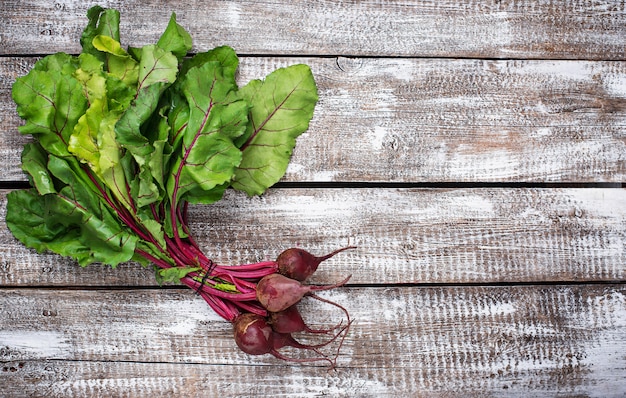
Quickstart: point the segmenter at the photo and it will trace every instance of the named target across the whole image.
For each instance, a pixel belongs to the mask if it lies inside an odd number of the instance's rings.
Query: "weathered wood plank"
[[[377,59],[277,58],[242,58],[239,78],[241,85],[253,78],[260,78],[278,67],[301,62],[311,65],[319,86],[320,100],[309,131],[300,137],[285,181],[469,181],[578,181],[621,182],[626,180],[626,62],[530,61]],[[0,175],[1,180],[25,180],[19,166],[21,149],[27,139],[16,132],[20,122],[10,95],[10,88],[17,76],[25,74],[32,65],[33,58],[0,58],[0,161],[3,165]]]
[[[178,396],[279,396],[283,395],[312,396],[417,396],[431,392],[483,396],[505,392],[507,396],[620,396],[626,389],[623,370],[626,365],[626,287],[622,285],[593,285],[583,286],[467,287],[343,289],[326,296],[345,304],[356,320],[346,340],[336,373],[314,366],[288,366],[267,356],[251,357],[239,352],[232,341],[230,326],[216,318],[199,298],[189,291],[163,290],[77,291],[2,289],[0,296],[0,383],[5,394],[28,392],[38,396],[127,396],[132,392],[145,397],[173,393]],[[304,301],[302,311],[310,322],[328,322],[335,312],[312,301]]]
[[[192,232],[201,246],[219,264],[236,264],[273,259],[287,247],[300,246],[319,255],[349,244],[357,245],[359,249],[346,252],[324,263],[315,274],[314,281],[326,283],[340,280],[352,273],[351,283],[377,284],[398,283],[474,283],[572,281],[616,281],[626,279],[626,189],[273,189],[260,198],[250,198],[230,190],[223,201],[213,205],[193,207],[190,214]],[[0,285],[12,286],[43,285],[71,286],[154,285],[152,273],[136,265],[125,265],[116,270],[94,266],[83,269],[54,255],[39,255],[27,249],[14,239],[3,224],[0,230]],[[2,195],[0,217],[3,221],[7,200]]]
[[[7,54],[47,53],[51,51],[79,52],[78,38],[86,22],[86,11],[93,3],[118,8],[122,13],[122,35],[125,42],[131,38],[134,45],[155,42],[165,27],[172,11],[177,13],[179,22],[188,29],[195,40],[195,49],[202,50],[222,44],[231,44],[238,52],[253,54],[321,54],[340,55],[510,58],[625,59],[626,15],[624,1],[597,0],[593,2],[568,1],[455,1],[451,0],[429,1],[418,0],[404,1],[273,1],[225,1],[205,3],[174,1],[163,2],[58,0],[45,2],[38,0],[4,0],[1,6],[2,19],[0,53]]]

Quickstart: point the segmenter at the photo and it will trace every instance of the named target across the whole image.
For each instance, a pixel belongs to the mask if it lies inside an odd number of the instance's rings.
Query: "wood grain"
[[[318,256],[349,244],[358,246],[357,250],[346,252],[326,262],[318,269],[313,280],[322,284],[340,280],[352,273],[351,283],[364,284],[429,283],[475,283],[577,281],[617,281],[626,279],[626,189],[274,189],[257,199],[232,191],[227,192],[225,199],[213,205],[193,207],[190,216],[192,232],[199,243],[214,261],[224,264],[237,264],[273,259],[284,249],[300,245]],[[25,248],[11,236],[3,223],[0,232],[0,285],[13,286],[45,285],[68,286],[143,286],[155,284],[150,270],[143,270],[137,265],[125,265],[115,270],[94,265],[83,269],[54,255],[37,254]],[[5,200],[3,195],[0,217],[4,219]]]
[[[490,181],[581,182],[626,182],[626,62],[449,60],[442,59],[284,58],[246,57],[241,60],[239,79],[241,85],[254,78],[262,78],[278,67],[303,62],[311,66],[319,87],[320,101],[309,130],[299,138],[285,181],[481,182]],[[34,61],[30,58],[0,58],[0,133],[5,139],[0,142],[0,180],[26,180],[20,169],[20,150],[28,139],[19,135],[16,128],[21,124],[10,96],[10,87],[18,76],[25,74]]]
[[[128,290],[108,291],[6,289],[0,297],[0,382],[6,395],[24,393],[35,396],[161,396],[172,393],[181,397],[204,396],[317,396],[321,395],[370,397],[415,396],[435,392],[444,396],[527,396],[619,396],[623,383],[623,369],[626,365],[626,289],[621,285],[556,286],[512,287],[348,288],[325,295],[346,305],[356,321],[343,346],[336,373],[314,366],[287,366],[267,356],[250,357],[239,352],[232,341],[230,325],[216,318],[201,300],[190,291],[164,290]],[[337,314],[316,302],[304,301],[302,311],[311,323],[329,322]]]
[[[345,1],[3,0],[0,9],[0,188],[26,179],[20,169],[20,150],[29,139],[16,132],[20,122],[9,92],[16,78],[27,73],[39,56],[59,51],[77,53],[87,8],[95,4],[121,9],[123,45],[155,43],[173,10],[194,39],[194,52],[228,43],[241,55],[239,83],[263,77],[276,68],[300,62],[310,64],[319,87],[320,101],[308,132],[300,137],[285,179],[293,188],[276,188],[254,199],[229,190],[223,202],[191,208],[191,226],[201,246],[219,263],[234,264],[270,259],[289,246],[301,246],[318,255],[352,243],[358,247],[323,263],[310,283],[332,283],[352,274],[350,285],[323,295],[346,306],[356,320],[343,346],[338,370],[330,372],[321,364],[292,366],[268,356],[246,356],[235,346],[230,325],[217,317],[194,291],[173,285],[157,287],[152,270],[125,263],[117,269],[95,265],[83,269],[56,255],[35,253],[15,241],[4,223],[7,190],[0,193],[0,397],[288,397],[623,397],[626,392],[626,189],[618,188],[626,179],[626,0],[527,0],[351,0]],[[314,326],[334,324],[341,314],[336,308],[306,298],[300,306],[306,320]],[[417,182],[432,189],[355,188],[356,183]],[[563,188],[488,188],[488,183],[563,183]],[[333,182],[333,188],[309,189],[302,182]],[[573,189],[578,182],[595,182],[597,188]]]
[[[122,12],[122,40],[143,44],[155,42],[167,24],[170,12],[176,12],[180,23],[189,30],[199,51],[223,44],[232,45],[239,53],[254,54],[384,56],[581,59],[626,59],[624,49],[626,18],[624,1],[600,0],[584,4],[575,0],[526,1],[455,1],[451,0],[431,1],[418,0],[400,1],[369,0],[365,1],[229,1],[209,2],[170,0],[146,1],[4,0],[1,6],[2,19],[0,53],[7,54],[47,53],[56,51],[79,52],[78,38],[86,22],[86,10],[93,4],[116,8]]]

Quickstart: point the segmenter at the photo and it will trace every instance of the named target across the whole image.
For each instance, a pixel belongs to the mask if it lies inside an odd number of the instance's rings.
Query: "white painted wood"
[[[619,182],[626,181],[626,62],[449,60],[443,59],[254,58],[246,57],[241,60],[239,80],[242,85],[251,79],[263,77],[278,67],[304,62],[311,66],[320,91],[320,100],[308,131],[299,138],[285,181],[353,181],[482,182],[486,181]],[[21,149],[27,140],[16,131],[21,123],[10,96],[10,87],[18,76],[26,74],[34,60],[29,58],[0,58],[0,134],[7,139],[0,141],[0,178],[6,180],[25,180],[19,164]]]
[[[0,6],[2,16],[0,53],[13,54],[44,53],[57,51],[78,52],[80,48],[77,38],[86,24],[86,11],[93,4],[116,8],[122,12],[122,37],[124,42],[148,43],[156,41],[167,24],[171,12],[176,12],[180,23],[191,32],[197,50],[205,50],[217,45],[229,44],[242,54],[281,54],[454,57],[582,59],[625,59],[625,4],[623,0],[598,0],[591,2],[568,0],[532,1],[409,0],[315,1],[188,1],[174,0],[158,2],[106,0],[94,1],[72,0],[4,0]]]
[[[224,200],[213,205],[193,207],[190,214],[192,232],[205,251],[213,260],[223,264],[237,264],[274,259],[286,248],[300,246],[319,256],[346,245],[357,245],[358,249],[342,253],[322,264],[312,280],[327,283],[340,280],[352,273],[351,283],[368,284],[425,283],[470,283],[576,281],[617,281],[626,278],[626,189],[273,189],[260,198],[251,198],[230,190]],[[0,285],[20,286],[29,285],[145,286],[154,284],[152,272],[137,265],[126,265],[114,270],[94,265],[82,270],[72,262],[48,255],[38,255],[19,244],[2,225],[0,232]]]
[[[251,357],[239,352],[232,341],[230,325],[217,319],[192,291],[164,290],[61,290],[5,289],[0,298],[0,383],[5,394],[47,396],[181,396],[334,396],[385,397],[439,394],[454,396],[553,396],[557,395],[607,397],[618,397],[623,392],[626,340],[626,290],[621,285],[554,286],[512,287],[346,288],[324,295],[347,306],[356,320],[343,347],[336,372],[313,366],[286,365],[268,356]],[[310,323],[329,322],[336,313],[315,301],[305,301],[301,311]]]
[[[192,226],[202,246],[218,262],[232,264],[270,259],[289,246],[300,245],[319,255],[351,243],[359,246],[324,263],[311,282],[330,284],[352,273],[351,286],[324,294],[346,306],[356,320],[342,350],[337,371],[329,372],[323,366],[287,365],[269,357],[250,357],[236,349],[230,329],[190,289],[156,287],[151,270],[129,263],[114,270],[96,265],[83,269],[58,256],[35,253],[18,244],[0,221],[0,397],[79,397],[240,397],[245,396],[422,397],[547,397],[562,396],[623,397],[626,342],[626,191],[622,189],[529,189],[459,188],[459,182],[606,182],[618,187],[626,178],[626,1],[419,1],[152,1],[7,0],[0,2],[0,183],[26,180],[19,167],[20,149],[27,140],[15,131],[20,123],[9,95],[12,83],[31,68],[37,56],[58,51],[77,53],[87,8],[96,3],[121,9],[124,45],[155,42],[173,10],[194,38],[194,52],[227,43],[242,55],[239,82],[262,77],[278,67],[304,61],[311,66],[320,90],[320,101],[309,131],[299,139],[285,182],[450,182],[451,189],[273,189],[258,199],[229,192],[220,204],[192,208]],[[335,308],[306,299],[301,307],[306,319],[316,325],[332,323],[338,314]],[[4,220],[6,190],[0,196],[0,220]]]

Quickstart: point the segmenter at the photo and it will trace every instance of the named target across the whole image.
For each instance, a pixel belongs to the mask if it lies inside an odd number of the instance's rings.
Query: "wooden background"
[[[193,231],[216,262],[234,264],[274,258],[282,249],[298,244],[319,255],[350,243],[359,247],[323,263],[313,282],[330,283],[352,274],[350,285],[324,295],[345,305],[356,320],[345,342],[336,372],[329,372],[322,366],[286,364],[267,356],[251,357],[237,351],[230,325],[220,320],[193,291],[177,286],[157,287],[151,271],[129,263],[114,270],[96,265],[83,269],[56,255],[38,255],[20,245],[0,223],[0,397],[224,397],[261,396],[404,397],[409,396],[624,397],[626,387],[626,190],[626,1],[523,0],[288,1],[112,0],[98,3],[122,11],[122,44],[142,45],[156,41],[173,11],[194,38],[196,52],[227,43],[241,55],[240,82],[262,77],[279,66],[302,62],[310,64],[319,86],[320,101],[308,132],[300,138],[285,180],[258,199],[231,192],[217,205],[192,208]],[[25,141],[16,130],[20,123],[9,95],[13,81],[27,72],[39,56],[59,51],[79,53],[78,39],[93,1],[3,0],[0,7],[0,215],[3,221],[7,191],[25,187],[19,156]],[[315,325],[331,322],[339,314],[317,302],[304,302],[304,317]]]

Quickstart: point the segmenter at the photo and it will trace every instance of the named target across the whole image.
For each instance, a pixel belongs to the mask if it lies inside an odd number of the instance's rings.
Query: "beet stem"
[[[317,257],[317,259],[321,262],[329,259],[337,254],[346,250],[352,249],[356,249],[358,247],[356,246],[347,246],[342,248],[341,248],[334,251],[330,253],[320,257]]]
[[[309,285],[310,291],[319,291],[330,290],[339,287],[344,286],[348,281],[351,277],[351,275],[349,275],[349,276],[340,282],[330,285]]]

